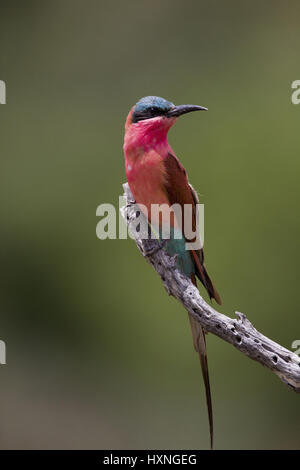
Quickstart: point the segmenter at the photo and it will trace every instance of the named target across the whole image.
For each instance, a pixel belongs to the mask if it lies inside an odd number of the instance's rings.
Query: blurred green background
[[[200,367],[193,348],[187,315],[178,302],[167,296],[155,271],[144,261],[131,240],[97,240],[96,235],[96,207],[103,202],[117,204],[125,177],[122,149],[124,122],[130,107],[143,95],[157,94],[177,103],[194,103],[209,107],[208,113],[183,117],[171,131],[169,141],[184,165],[205,206],[205,246],[207,267],[223,299],[221,311],[233,316],[236,309],[245,313],[258,329],[287,347],[300,338],[298,293],[299,289],[300,107],[291,104],[291,83],[299,77],[299,1],[145,1],[56,0],[50,1],[1,2],[0,15],[0,78],[7,84],[7,104],[0,107],[1,159],[0,209],[1,235],[0,338],[7,344],[7,365],[0,366],[0,448],[174,448],[209,448],[208,425]],[[283,385],[277,377],[211,334],[208,338],[209,361],[214,403],[216,449],[299,448],[299,397]]]

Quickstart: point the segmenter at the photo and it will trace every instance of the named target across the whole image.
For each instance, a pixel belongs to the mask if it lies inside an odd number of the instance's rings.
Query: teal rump
[[[181,231],[172,227],[170,229],[170,238],[166,239],[162,234],[161,228],[159,236],[161,242],[163,243],[163,247],[167,253],[171,256],[177,255],[177,259],[176,264],[178,269],[183,272],[186,276],[191,277],[192,274],[195,274],[195,265],[192,258],[191,254],[186,248],[186,241]]]

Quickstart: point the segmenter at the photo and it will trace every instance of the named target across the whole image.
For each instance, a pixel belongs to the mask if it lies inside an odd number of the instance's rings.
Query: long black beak
[[[195,111],[207,111],[208,109],[204,107],[195,105],[181,105],[173,107],[167,114],[167,117],[177,117],[190,112]]]

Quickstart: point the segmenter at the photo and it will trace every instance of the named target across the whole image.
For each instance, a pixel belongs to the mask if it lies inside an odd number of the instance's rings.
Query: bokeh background
[[[7,81],[7,105],[0,106],[1,164],[0,204],[1,232],[0,338],[7,344],[7,365],[0,366],[0,448],[112,448],[130,449],[141,448],[209,448],[207,417],[200,368],[192,343],[187,315],[180,305],[166,294],[156,273],[145,263],[131,240],[99,240],[96,236],[96,207],[105,201],[117,205],[125,177],[122,149],[124,122],[129,109],[142,95],[160,95],[175,102],[207,105],[209,113],[183,117],[170,132],[170,142],[182,161],[205,206],[205,244],[207,267],[223,299],[221,311],[232,316],[236,310],[244,312],[258,329],[290,349],[293,340],[300,339],[299,310],[299,240],[300,156],[299,136],[300,106],[291,105],[291,82],[299,78],[299,1],[222,1],[134,0],[129,2],[91,0],[13,1],[0,3],[0,79]],[[216,449],[299,449],[300,398],[282,384],[276,376],[213,335],[208,336],[209,363],[214,401]]]

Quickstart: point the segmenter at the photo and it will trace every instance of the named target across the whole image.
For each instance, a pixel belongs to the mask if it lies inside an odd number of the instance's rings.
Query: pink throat
[[[124,149],[125,157],[135,157],[151,150],[157,150],[161,155],[169,152],[170,148],[167,139],[167,135],[170,128],[175,122],[176,118],[166,118],[158,117],[147,120],[143,120],[129,126],[126,130],[124,142]]]

